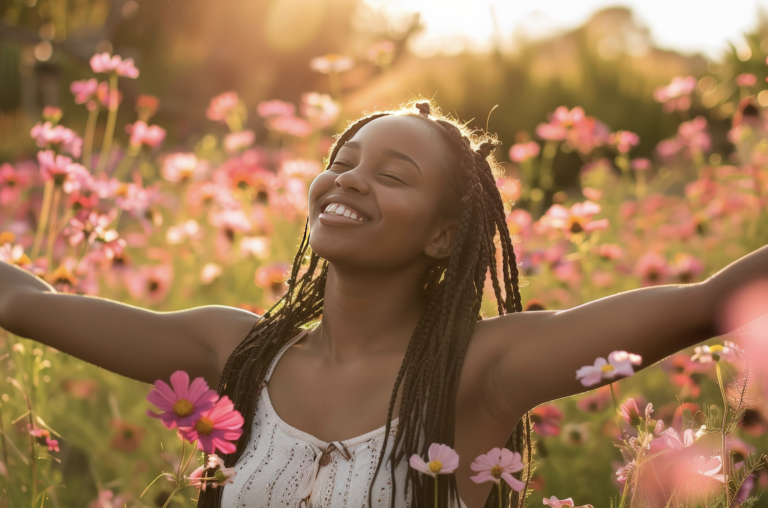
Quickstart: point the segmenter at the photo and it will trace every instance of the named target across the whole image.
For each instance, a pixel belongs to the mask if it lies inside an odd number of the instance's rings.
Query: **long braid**
[[[506,223],[503,204],[495,182],[495,163],[490,154],[499,142],[487,135],[472,133],[449,118],[432,116],[428,102],[415,103],[419,116],[406,108],[399,111],[371,114],[350,125],[337,139],[330,152],[326,167],[330,167],[342,146],[369,122],[386,115],[409,115],[423,118],[436,128],[458,157],[450,176],[458,176],[460,204],[459,222],[450,257],[446,260],[437,260],[425,271],[422,282],[425,310],[415,329],[396,379],[390,400],[382,448],[371,485],[380,472],[392,431],[392,422],[398,394],[402,389],[398,423],[389,457],[392,508],[398,496],[394,472],[404,458],[413,453],[425,454],[430,443],[439,442],[453,446],[455,434],[456,396],[462,367],[480,312],[486,276],[489,272],[499,314],[522,311],[516,260]],[[288,290],[281,300],[260,319],[227,361],[219,385],[219,393],[230,397],[245,419],[244,430],[234,453],[225,456],[225,464],[230,467],[239,460],[249,439],[259,392],[269,366],[279,352],[301,329],[318,320],[322,313],[328,263],[309,249],[309,232],[306,228],[290,272]],[[414,507],[430,506],[435,495],[433,482],[423,480],[419,474],[408,467],[405,486]],[[530,461],[529,419],[518,423],[505,447],[522,453]],[[449,474],[447,482],[440,482],[438,494],[442,505],[458,498],[455,476]],[[200,494],[198,508],[220,508],[222,489],[208,489]],[[497,505],[496,491],[492,490],[485,506]],[[497,265],[497,247],[501,254],[501,271]],[[372,505],[372,489],[368,490],[368,504]]]

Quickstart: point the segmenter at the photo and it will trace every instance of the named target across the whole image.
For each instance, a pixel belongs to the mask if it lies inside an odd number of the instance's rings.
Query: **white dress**
[[[236,476],[233,483],[224,487],[221,507],[227,508],[389,508],[392,494],[388,456],[392,448],[398,418],[392,421],[391,437],[387,446],[387,455],[373,485],[372,506],[368,506],[368,494],[384,440],[385,426],[355,438],[328,443],[289,425],[276,414],[269,397],[267,383],[278,361],[285,351],[304,336],[306,331],[299,334],[280,351],[268,369],[256,408],[250,439],[245,450],[235,466]],[[410,496],[404,492],[408,463],[407,458],[399,464],[395,472],[397,507],[410,507]],[[467,508],[460,499],[460,508]]]

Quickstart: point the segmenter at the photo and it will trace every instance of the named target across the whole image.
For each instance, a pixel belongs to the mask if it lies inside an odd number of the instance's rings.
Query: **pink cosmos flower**
[[[30,130],[30,135],[35,140],[38,147],[43,148],[49,148],[53,145],[59,145],[62,152],[78,157],[81,155],[83,140],[72,130],[60,125],[54,126],[49,120],[44,123],[39,122]]]
[[[115,72],[117,75],[134,79],[139,76],[139,71],[135,66],[132,57],[124,60],[118,55],[110,56],[108,52],[93,55],[89,62],[94,73],[108,73]]]
[[[594,215],[600,213],[602,209],[599,204],[587,200],[582,203],[575,203],[569,209],[559,204],[553,204],[539,221],[538,226],[541,232],[545,232],[549,230],[560,230],[568,236],[578,233],[606,229],[609,225],[608,219],[592,220]]]
[[[242,436],[242,428],[244,420],[240,412],[234,409],[234,403],[225,395],[219,399],[211,409],[202,412],[191,426],[179,427],[178,433],[185,439],[191,442],[197,441],[197,448],[209,454],[215,453],[217,449],[225,453],[233,453],[236,449],[234,442]]]
[[[699,456],[694,459],[694,469],[701,475],[716,481],[723,483],[725,483],[725,476],[722,474],[718,474],[722,467],[722,460],[720,456],[715,456],[707,458],[703,456]]]
[[[736,82],[738,86],[743,87],[749,87],[754,86],[757,82],[757,78],[754,74],[750,73],[741,73],[736,78]]]
[[[534,141],[530,141],[525,143],[519,143],[512,145],[509,151],[510,160],[514,162],[521,163],[538,156],[540,152],[540,145]]]
[[[68,241],[70,245],[75,246],[84,241],[92,244],[100,234],[104,232],[114,219],[116,215],[116,210],[112,209],[110,214],[101,214],[96,211],[90,211],[82,210],[69,220],[69,225],[63,232],[69,236]]]
[[[470,468],[479,474],[475,476],[469,476],[472,481],[479,484],[491,481],[499,485],[501,478],[514,490],[519,492],[526,486],[523,482],[513,477],[512,474],[525,469],[520,454],[507,449],[494,448],[487,453],[480,455],[471,463]]]
[[[584,110],[580,107],[574,107],[570,112],[566,106],[559,106],[550,116],[550,123],[540,123],[536,128],[536,134],[541,138],[547,140],[565,140],[567,135],[567,131],[577,123],[581,121],[585,118]]]
[[[675,429],[671,427],[657,434],[662,441],[663,444],[672,449],[681,450],[690,446],[696,441],[696,435],[692,429],[685,430],[682,437],[680,435]]]
[[[340,107],[338,103],[332,99],[330,95],[316,92],[309,92],[301,95],[301,113],[313,124],[319,128],[323,128],[331,126],[335,123],[340,112]]]
[[[164,412],[158,413],[149,410],[145,413],[151,417],[160,419],[165,427],[170,430],[179,427],[187,427],[193,424],[204,412],[212,409],[218,396],[214,390],[210,390],[205,380],[201,377],[195,378],[190,385],[188,373],[178,370],[170,376],[171,386],[162,380],[157,380],[154,385],[154,389],[147,395],[146,399]]]
[[[631,169],[638,171],[645,171],[651,168],[651,163],[649,159],[645,158],[636,158],[631,161],[630,164]]]
[[[664,283],[670,271],[670,268],[665,258],[656,252],[652,251],[645,254],[640,258],[635,267],[635,273],[642,278],[642,286],[650,286]]]
[[[158,148],[163,141],[166,135],[166,130],[156,125],[148,126],[145,121],[139,120],[132,124],[128,124],[125,128],[126,132],[130,134],[130,144],[135,147],[140,147],[143,143],[154,149]]]
[[[450,446],[442,444],[432,443],[428,450],[428,463],[423,460],[418,454],[413,454],[409,460],[410,467],[421,473],[434,477],[439,474],[449,474],[454,472],[459,466],[459,455]]]
[[[74,96],[75,104],[83,104],[93,99],[96,93],[98,86],[98,81],[95,77],[90,79],[71,82],[70,89]]]
[[[199,160],[194,153],[175,153],[165,156],[163,160],[163,165],[161,169],[162,176],[167,180],[174,183],[180,183],[192,180],[198,180],[205,176],[208,169],[208,165]]]
[[[712,345],[697,346],[694,350],[694,354],[691,358],[692,361],[697,361],[701,363],[708,363],[720,361],[722,359],[731,360],[735,357],[737,349],[734,343],[730,341],[724,341],[723,345],[718,344]]]
[[[541,405],[535,408],[531,412],[531,419],[534,431],[541,436],[556,436],[560,434],[561,430],[560,425],[563,418],[563,413],[555,405],[550,403]]]
[[[37,158],[40,166],[40,170],[45,180],[53,180],[58,185],[62,185],[70,172],[79,170],[78,164],[73,164],[72,159],[63,155],[55,155],[54,150],[42,150],[37,153]]]
[[[237,108],[239,103],[239,98],[236,92],[230,90],[212,98],[206,111],[207,118],[214,121],[225,121],[227,114]]]
[[[704,263],[689,254],[681,253],[677,253],[674,258],[671,268],[671,273],[682,283],[690,283],[695,282],[696,278],[704,271]]]
[[[621,130],[610,134],[609,141],[610,144],[616,147],[617,151],[624,154],[630,151],[631,147],[639,145],[640,139],[638,135],[629,131]]]
[[[296,111],[294,104],[278,100],[271,100],[269,101],[262,101],[257,106],[257,114],[262,117],[265,118],[276,116],[294,116]]]
[[[264,289],[266,294],[266,299],[270,301],[277,301],[285,292],[288,288],[286,283],[286,279],[290,270],[288,263],[281,262],[277,262],[269,265],[260,266],[255,272],[254,281],[255,285]]]
[[[310,67],[311,69],[324,74],[339,73],[351,69],[354,65],[352,58],[343,55],[333,54],[327,54],[323,56],[313,58],[310,62]]]
[[[296,117],[281,116],[283,117],[271,117],[267,120],[266,125],[267,129],[275,131],[282,134],[290,135],[301,138],[308,136],[313,130],[312,125],[304,119]]]
[[[629,423],[633,426],[639,425],[642,421],[636,401],[632,398],[628,398],[620,407],[620,413],[622,417],[625,421]]]
[[[0,261],[3,261],[9,264],[13,264],[29,270],[33,263],[24,251],[24,247],[20,244],[13,244],[10,242],[5,242],[0,245]]]
[[[545,498],[543,500],[543,504],[550,506],[553,508],[558,508],[569,507],[574,508],[575,504],[572,498],[567,498],[561,500],[552,495],[549,499]],[[575,508],[594,508],[589,504],[583,505]]]
[[[151,266],[145,265],[129,271],[124,274],[124,283],[127,291],[134,299],[141,300],[146,300],[152,303],[156,303],[161,301],[168,295],[173,278],[173,266],[166,263]]]
[[[617,244],[600,244],[597,249],[597,254],[603,258],[607,260],[612,260],[621,259],[624,255],[624,250]]]
[[[611,400],[610,386],[603,386],[579,399],[576,405],[579,410],[586,412],[596,412],[594,413],[602,412],[607,407]]]
[[[2,163],[0,166],[0,205],[6,205],[10,203],[15,202],[20,198],[22,192],[29,184],[32,179],[31,176],[32,172],[23,170],[8,163]]]
[[[246,148],[247,148],[253,144],[255,140],[255,133],[251,130],[245,130],[237,132],[231,132],[226,135],[223,142],[223,145],[226,151],[231,154],[236,154]]]
[[[122,101],[123,95],[121,91],[110,91],[109,83],[105,81],[98,84],[96,96],[100,104],[105,107],[112,109],[116,109]]]
[[[667,112],[672,112],[676,110],[685,111],[689,109],[691,105],[691,101],[690,96],[694,90],[697,82],[695,76],[690,76],[684,77],[676,75],[668,85],[657,87],[654,92],[654,99],[663,104],[663,109]]]
[[[592,386],[599,383],[605,379],[613,379],[619,376],[626,377],[634,374],[633,365],[638,366],[642,363],[642,356],[622,351],[615,351],[609,354],[607,362],[604,358],[597,358],[592,366],[584,366],[577,370],[576,375],[576,379],[581,381],[583,386]]]

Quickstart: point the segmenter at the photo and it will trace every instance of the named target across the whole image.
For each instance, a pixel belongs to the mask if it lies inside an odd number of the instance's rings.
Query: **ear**
[[[452,249],[454,240],[458,227],[458,223],[454,221],[442,225],[440,229],[436,232],[424,249],[425,254],[430,257],[437,259],[444,259],[450,256]]]

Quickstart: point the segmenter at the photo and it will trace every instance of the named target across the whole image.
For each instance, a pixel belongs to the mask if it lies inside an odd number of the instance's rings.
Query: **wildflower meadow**
[[[285,292],[289,266],[306,222],[308,186],[323,169],[333,135],[363,111],[344,110],[342,78],[361,64],[387,71],[397,47],[385,40],[370,48],[367,63],[338,54],[319,55],[307,64],[324,81],[323,92],[307,89],[295,103],[276,99],[247,104],[239,90],[219,90],[206,108],[207,133],[169,143],[167,127],[156,121],[160,98],[140,93],[130,103],[121,92],[145,71],[131,59],[107,52],[93,54],[89,72],[69,84],[68,109],[80,108],[85,122],[71,123],[61,107],[45,107],[29,133],[37,148],[35,157],[0,164],[0,260],[29,270],[61,291],[109,298],[162,312],[209,304],[236,306],[262,315]],[[520,265],[524,310],[563,309],[640,286],[698,283],[738,258],[766,244],[768,226],[768,65],[763,54],[748,73],[680,75],[654,89],[653,106],[678,126],[675,135],[635,156],[645,141],[632,130],[615,129],[577,103],[559,106],[495,152],[507,172],[497,180]],[[497,448],[477,458],[459,457],[448,446],[435,442],[427,457],[410,457],[410,466],[439,480],[456,469],[459,460],[472,462],[473,480],[519,491],[526,488],[518,474],[526,467],[532,471],[525,505],[626,508],[768,506],[764,492],[768,485],[768,317],[651,366],[630,351],[613,351],[572,373],[586,389],[608,379],[612,384],[531,409],[533,452],[528,458]],[[201,488],[220,488],[236,472],[225,467],[218,454],[231,452],[241,432],[242,416],[207,384],[180,371],[151,387],[116,375],[45,346],[0,330],[0,507],[192,507]],[[579,158],[575,185],[560,188],[553,167],[561,154]],[[758,283],[733,304],[733,312],[765,300],[768,289]],[[723,104],[729,104],[726,129],[712,129],[713,117],[722,125]],[[536,358],[543,376],[547,375],[547,358]],[[497,311],[489,301],[482,309],[490,317]]]

